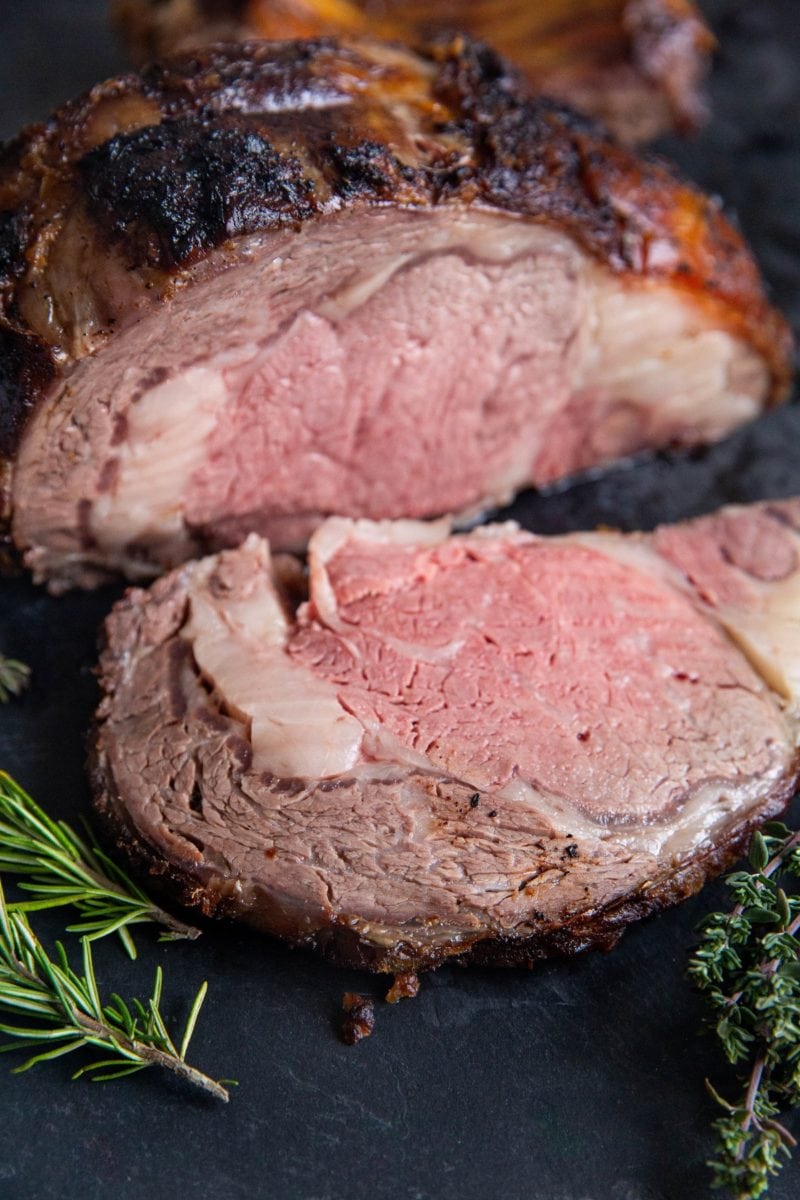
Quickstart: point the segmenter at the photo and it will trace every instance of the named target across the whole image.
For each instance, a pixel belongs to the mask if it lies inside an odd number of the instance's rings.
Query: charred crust
[[[363,73],[366,65],[358,55],[341,48],[333,39],[321,39],[275,43],[255,42],[226,47],[211,47],[194,54],[173,55],[144,69],[141,78],[144,92],[158,101],[166,116],[174,117],[202,110],[209,116],[225,112],[253,115],[291,111],[296,113],[331,107],[347,102],[353,90],[345,85],[346,76],[336,69],[337,64]]]
[[[333,131],[327,136],[323,164],[329,179],[333,180],[342,198],[349,200],[366,197],[388,201],[397,198],[398,189],[405,185],[415,185],[418,189],[425,186],[419,171],[402,163],[390,149],[375,141],[363,140],[352,146],[341,144]]]
[[[453,112],[476,123],[487,123],[521,99],[521,91],[526,90],[521,74],[485,43],[462,37],[437,36],[431,40],[428,47],[429,56],[440,66],[434,85],[435,96]]]
[[[0,315],[0,459],[12,457],[29,414],[56,377],[56,368],[52,351],[43,340],[34,334],[2,320]]]
[[[29,231],[29,219],[26,211],[1,211],[0,216],[0,295],[9,287],[22,272],[25,266],[24,253]]]
[[[148,266],[168,270],[185,264],[230,238],[288,224],[299,224],[314,214],[313,183],[304,177],[299,161],[279,154],[255,129],[210,125],[206,117],[185,117],[117,136],[84,157],[79,164],[91,211],[113,241],[122,245],[131,266]]]
[[[591,154],[597,167],[608,169],[607,158],[617,150],[609,140],[606,154],[587,146],[583,118],[576,119],[561,106],[542,99],[512,109],[503,108],[491,123],[482,124],[476,134],[482,145],[485,167],[477,179],[482,195],[493,206],[510,211],[520,211],[569,226],[572,234],[583,247],[596,255],[600,252],[615,269],[635,269],[636,265],[630,242],[625,239],[625,222],[615,210],[606,180],[603,186],[597,185],[597,173],[591,171]],[[591,249],[587,242],[587,233],[590,229]]]
[[[16,574],[21,570],[21,564],[11,534],[12,505],[11,501],[12,467],[11,462],[0,457],[0,577]]]

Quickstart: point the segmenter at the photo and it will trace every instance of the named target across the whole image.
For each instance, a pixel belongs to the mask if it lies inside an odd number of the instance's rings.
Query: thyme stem
[[[765,1060],[762,1054],[756,1061],[752,1069],[745,1100],[745,1113],[741,1123],[742,1130],[746,1134],[756,1119],[754,1109],[764,1070]],[[741,1161],[744,1157],[746,1144],[743,1139],[737,1157]]]
[[[709,1092],[726,1112],[715,1123],[718,1156],[711,1164],[715,1185],[727,1188],[738,1200],[757,1200],[767,1194],[771,1178],[778,1173],[797,1141],[778,1116],[800,1100],[800,896],[787,894],[778,879],[800,877],[800,832],[772,822],[754,836],[750,851],[750,870],[734,872],[726,881],[736,902],[728,913],[714,913],[704,922],[701,940],[690,962],[689,975],[706,997],[712,1011],[711,1023],[731,1064],[749,1064],[740,1101],[731,1104],[709,1084]]]

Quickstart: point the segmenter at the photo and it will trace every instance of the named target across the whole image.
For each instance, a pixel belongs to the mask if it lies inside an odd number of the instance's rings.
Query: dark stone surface
[[[237,1077],[242,1085],[226,1110],[196,1099],[153,1072],[114,1084],[69,1083],[69,1068],[60,1062],[18,1079],[0,1068],[0,1197],[4,1200],[152,1200],[201,1194],[242,1200],[693,1200],[707,1195],[708,1123],[716,1113],[703,1088],[703,1076],[730,1082],[711,1043],[698,1036],[701,1008],[682,978],[696,920],[722,897],[718,884],[688,904],[630,932],[612,954],[550,965],[533,973],[444,970],[425,980],[419,997],[392,1008],[378,1005],[375,1034],[355,1049],[337,1041],[343,991],[380,994],[381,984],[235,929],[211,929],[200,944],[159,947],[144,933],[139,963],[129,966],[113,944],[97,951],[101,977],[128,992],[144,993],[155,962],[165,964],[169,1012],[207,977],[211,994],[196,1036],[193,1058],[209,1071]],[[759,253],[778,300],[800,326],[800,34],[796,0],[707,0],[723,45],[714,85],[716,116],[709,130],[693,145],[670,147],[694,176],[731,202]],[[114,592],[52,600],[21,580],[0,589],[0,647],[31,662],[35,686],[23,701],[0,711],[0,760],[54,813],[76,819],[87,810],[82,744],[95,696],[91,668],[96,628]],[[605,521],[633,528],[706,510],[722,502],[788,494],[800,489],[800,409],[773,414],[712,452],[678,460],[660,458],[543,499],[527,496],[516,504],[516,514],[547,532]],[[0,134],[124,65],[104,26],[103,0],[0,0]],[[800,1193],[800,1160],[772,1187],[772,1200],[790,1200]]]

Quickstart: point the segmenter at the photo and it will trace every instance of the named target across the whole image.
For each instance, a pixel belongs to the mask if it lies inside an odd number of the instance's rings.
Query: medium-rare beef
[[[702,86],[715,40],[692,0],[441,0],[434,5],[417,0],[337,0],[332,6],[328,0],[115,0],[114,18],[137,60],[142,61],[177,50],[251,38],[282,39],[329,35],[350,37],[371,34],[391,39],[416,42],[442,30],[464,30],[488,42],[515,61],[540,90],[561,98],[601,118],[626,140],[639,141],[674,127],[683,132],[693,131],[706,115]]]
[[[787,327],[764,299],[756,267],[740,239],[712,202],[657,163],[640,161],[583,118],[529,94],[493,53],[460,39],[419,55],[369,44],[263,43],[178,59],[100,86],[6,148],[0,167],[0,447],[11,464],[8,492],[11,536],[37,577],[58,586],[92,583],[112,570],[142,579],[207,549],[237,545],[250,530],[268,536],[274,548],[299,548],[324,516],[426,517],[496,504],[530,481],[543,485],[646,447],[705,442],[720,436],[782,394],[789,370]]]
[[[211,914],[234,915],[290,941],[316,947],[336,960],[388,971],[423,969],[452,956],[480,962],[526,963],[549,954],[612,944],[626,923],[685,897],[735,858],[753,827],[781,810],[797,782],[800,708],[800,500],[735,509],[650,535],[594,534],[541,538],[503,524],[448,538],[446,523],[328,521],[311,539],[308,599],[295,606],[297,575],[254,534],[240,547],[180,568],[146,590],[131,590],[108,618],[93,771],[97,807],[121,849],[186,903]]]

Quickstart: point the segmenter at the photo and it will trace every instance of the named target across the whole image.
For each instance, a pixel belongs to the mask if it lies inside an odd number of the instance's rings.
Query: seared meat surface
[[[797,613],[800,596],[800,501],[735,508],[651,535],[587,534],[543,539],[504,524],[450,537],[445,523],[327,521],[311,539],[307,599],[296,607],[297,568],[253,535],[240,548],[182,567],[145,590],[132,590],[108,618],[93,773],[97,807],[120,848],[182,901],[211,914],[234,915],[283,938],[316,947],[335,959],[389,971],[423,969],[454,955],[481,962],[527,963],[549,954],[611,944],[627,922],[688,896],[736,856],[753,827],[781,810],[796,784],[800,678]]]
[[[113,7],[116,23],[137,60],[143,61],[179,50],[257,37],[268,39],[374,35],[393,40],[419,42],[439,32],[464,31],[491,44],[514,61],[540,91],[565,100],[607,122],[617,134],[630,141],[644,140],[672,128],[688,133],[705,118],[703,85],[715,40],[692,0],[447,0],[433,4],[412,0],[243,0],[117,0]]]
[[[765,300],[755,263],[714,203],[654,160],[641,161],[586,119],[529,93],[519,77],[491,52],[461,38],[432,44],[422,55],[373,43],[298,42],[211,50],[100,85],[6,147],[0,160],[0,485],[10,540],[32,570],[54,588],[92,584],[116,571],[141,580],[207,549],[236,545],[251,530],[269,537],[273,548],[300,548],[326,515],[389,518],[469,513],[503,501],[528,483],[544,485],[648,447],[702,443],[718,438],[783,395],[790,368],[787,326]]]

